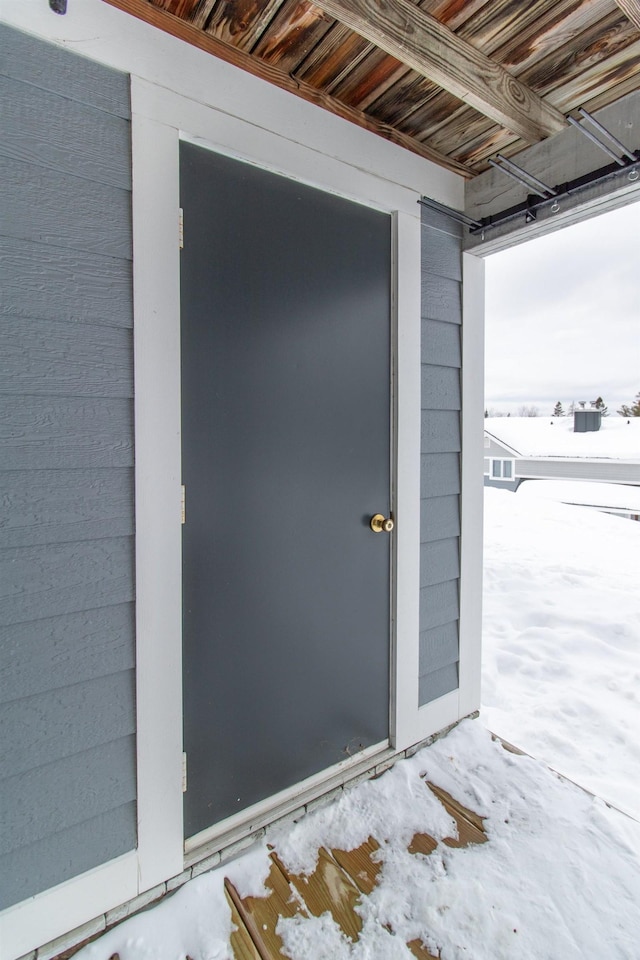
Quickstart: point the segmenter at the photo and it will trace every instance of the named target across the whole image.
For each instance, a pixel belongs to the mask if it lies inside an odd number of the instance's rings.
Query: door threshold
[[[302,812],[305,806],[318,798],[372,770],[381,762],[395,755],[396,751],[389,746],[389,741],[385,740],[368,748],[349,758],[284,790],[265,799],[185,840],[185,853],[184,866],[187,868],[216,852],[235,843],[296,811]]]

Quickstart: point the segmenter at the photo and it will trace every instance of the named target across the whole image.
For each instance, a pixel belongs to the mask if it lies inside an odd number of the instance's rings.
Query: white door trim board
[[[459,627],[460,656],[459,669],[459,715],[464,716],[480,709],[481,677],[482,580],[483,561],[484,417],[484,341],[485,265],[483,259],[464,253],[463,258],[462,390],[461,518],[460,622]]]

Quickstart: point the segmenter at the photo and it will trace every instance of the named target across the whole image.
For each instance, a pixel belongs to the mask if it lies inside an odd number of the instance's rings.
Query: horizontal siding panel
[[[423,205],[421,212],[422,301],[421,306],[422,413],[421,424],[421,519],[419,704],[423,705],[458,688],[458,659],[460,494],[461,406],[461,335],[462,225],[444,213]]]
[[[420,628],[421,632],[459,619],[458,580],[420,588]]]
[[[48,245],[4,237],[0,237],[0,282],[3,292],[1,314],[22,317],[36,317],[44,320],[84,322],[120,327],[132,327],[133,320],[132,299],[132,262],[86,253],[60,250]]]
[[[461,284],[457,281],[440,277],[427,273],[422,276],[421,288],[422,292],[422,301],[421,314],[423,318],[458,324],[462,323]]]
[[[421,228],[422,260],[423,268],[426,272],[458,281],[462,281],[462,256],[460,238],[442,230],[430,226],[423,223]]]
[[[422,454],[459,452],[461,449],[460,416],[457,411],[430,411],[423,413],[421,425],[421,450]]]
[[[422,337],[421,352],[422,363],[461,368],[461,346],[460,329],[458,325],[435,320],[423,320],[421,328]]]
[[[461,485],[459,456],[456,452],[446,454],[422,454],[421,459],[421,499],[459,494]]]
[[[604,481],[639,485],[639,468],[638,463],[604,462],[587,462],[571,463],[555,460],[540,462],[529,460],[516,460],[515,471],[517,476],[540,477]]]
[[[501,458],[512,458],[514,455],[512,451],[498,444],[489,437],[489,445],[484,447],[485,452],[485,456]]]
[[[45,619],[0,627],[0,704],[21,699],[66,686],[70,680],[78,684],[103,676],[133,669],[135,665],[135,610],[132,602]]]
[[[27,34],[5,26],[0,26],[0,74],[21,81],[125,119],[130,117],[129,76],[81,56],[71,56],[68,50],[51,44],[43,44]]]
[[[20,774],[43,765],[121,738],[135,732],[135,679],[133,670],[129,670],[83,682],[75,682],[71,685],[0,706],[0,728],[4,732],[0,744],[0,767],[5,777]]]
[[[5,317],[0,327],[0,354],[3,358],[3,374],[0,386],[0,394],[51,396],[91,396],[133,398],[133,358],[132,333],[130,329],[75,323],[57,323],[41,320]]]
[[[135,848],[136,839],[133,404],[131,169],[129,78],[55,45],[0,27],[0,95],[3,105],[0,171],[7,198],[0,227],[0,353],[4,375],[0,387],[1,498],[0,513],[0,726],[3,731],[0,764],[3,827],[0,845],[0,884],[3,906],[29,897]]]
[[[135,737],[129,736],[113,742],[7,779],[0,783],[8,820],[3,836],[4,852],[29,845],[48,836],[85,822],[135,800]]]
[[[421,544],[420,551],[420,587],[427,586],[458,578],[460,569],[458,538],[451,538]]]
[[[454,237],[458,238],[458,247],[460,250],[463,233],[463,225],[458,221],[445,213],[423,204],[421,207],[421,222],[423,230],[430,228],[434,228],[438,230],[449,234]],[[423,260],[423,265],[426,270],[428,267],[428,263]]]
[[[78,102],[31,85],[0,76],[0,99],[3,104],[3,135],[0,144],[0,155],[124,189],[131,189],[130,124],[128,120],[102,112]]]
[[[451,410],[460,411],[461,405],[460,371],[455,368],[426,364],[422,364],[421,371],[421,405],[423,410]]]
[[[459,685],[457,664],[452,664],[435,672],[419,678],[419,703],[421,706],[426,704],[457,689]]]
[[[421,526],[420,539],[421,543],[459,536],[460,532],[460,514],[459,497],[455,495],[434,497],[421,501]]]
[[[2,547],[25,546],[127,536],[134,534],[134,480],[132,468],[83,471],[75,470],[25,471],[20,470],[1,473],[2,497],[0,501],[0,534]]]
[[[131,193],[126,190],[63,174],[32,164],[0,156],[0,175],[6,191],[3,195],[3,220],[0,229],[3,235],[122,259],[132,259],[131,220]],[[39,203],[32,202],[35,194]]]
[[[0,856],[0,909],[10,906],[134,849],[136,845],[136,803],[131,801],[89,820],[53,834],[27,846]]]
[[[134,600],[134,538],[115,538],[96,541],[7,549],[0,552],[0,623],[4,626],[112,605],[126,603]]]
[[[131,400],[115,399],[27,397],[22,399],[0,396],[0,435],[3,445],[3,468],[7,470],[79,469],[116,468],[133,466],[133,404]]]
[[[457,662],[459,658],[459,645],[458,622],[454,621],[420,633],[419,646],[419,675],[424,676]]]

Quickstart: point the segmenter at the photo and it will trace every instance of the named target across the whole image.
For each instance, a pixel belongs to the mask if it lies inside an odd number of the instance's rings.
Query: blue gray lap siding
[[[457,688],[459,649],[459,579],[460,495],[461,326],[462,318],[461,295],[461,227],[445,215],[422,207],[422,381],[421,480],[420,633],[419,702],[423,705]]]
[[[3,205],[0,241],[2,296],[0,303],[0,422],[2,426],[0,544],[0,822],[0,910],[136,848],[133,443],[133,397],[130,109],[128,77],[0,25],[0,94],[3,100],[3,129],[0,141]]]

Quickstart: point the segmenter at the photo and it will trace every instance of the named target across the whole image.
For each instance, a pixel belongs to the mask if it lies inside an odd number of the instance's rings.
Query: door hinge
[[[186,752],[183,752],[182,757],[182,791],[183,793],[187,791],[187,756]]]
[[[182,249],[184,248],[184,213],[183,208],[179,208],[179,221],[178,225],[179,229],[179,248]]]
[[[181,524],[185,524],[186,520],[186,488],[183,484],[181,487]]]

